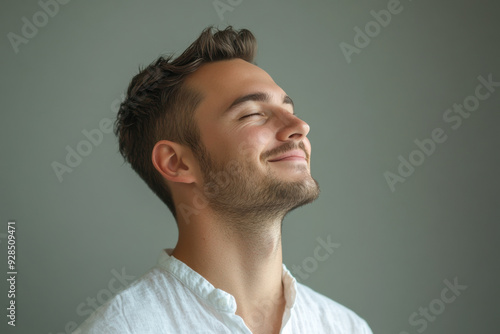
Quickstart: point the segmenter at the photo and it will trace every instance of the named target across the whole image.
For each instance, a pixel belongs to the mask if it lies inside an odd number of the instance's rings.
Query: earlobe
[[[195,181],[190,164],[186,156],[186,148],[183,146],[171,141],[163,140],[156,143],[152,152],[152,162],[157,171],[166,179],[173,182],[186,183],[191,183]]]

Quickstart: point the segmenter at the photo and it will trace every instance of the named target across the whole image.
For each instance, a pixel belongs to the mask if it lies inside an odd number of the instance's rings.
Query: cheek
[[[248,131],[244,131],[232,140],[231,144],[237,153],[238,158],[245,161],[254,163],[260,161],[260,156],[271,141],[274,135],[272,131],[264,128],[258,129],[249,129]]]
[[[202,126],[204,127],[200,131],[201,141],[207,150],[214,159],[221,160],[226,155],[226,151],[230,150],[231,137],[224,129],[217,126],[208,122]]]
[[[250,134],[251,138],[253,138],[254,143],[258,146],[264,147],[265,146],[274,138],[274,134],[272,130],[266,128],[262,128]]]

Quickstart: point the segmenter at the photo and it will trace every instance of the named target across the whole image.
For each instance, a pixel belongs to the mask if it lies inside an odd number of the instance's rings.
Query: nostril
[[[303,135],[300,133],[294,133],[290,135],[289,138],[296,139],[298,139],[302,137]]]

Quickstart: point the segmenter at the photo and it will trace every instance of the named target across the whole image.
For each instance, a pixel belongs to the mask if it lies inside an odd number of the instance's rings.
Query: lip
[[[268,160],[270,162],[284,161],[295,160],[302,160],[306,161],[306,155],[304,151],[300,150],[293,150],[285,153],[275,158]]]

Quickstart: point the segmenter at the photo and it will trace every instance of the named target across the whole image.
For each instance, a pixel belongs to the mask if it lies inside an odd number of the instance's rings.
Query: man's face
[[[319,188],[317,182],[310,176],[310,159],[311,145],[306,136],[310,129],[306,123],[295,116],[292,101],[265,71],[254,65],[240,59],[207,63],[187,78],[186,84],[200,92],[203,99],[196,109],[194,118],[199,128],[202,148],[198,155],[204,186],[204,192],[215,212],[230,215],[235,219],[246,217],[259,218],[281,218],[292,209],[312,201],[319,196]]]

